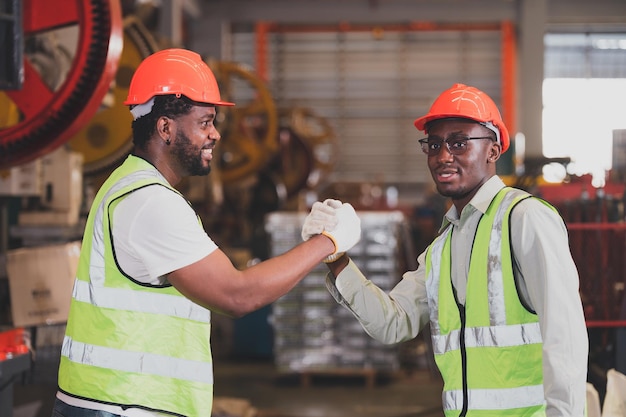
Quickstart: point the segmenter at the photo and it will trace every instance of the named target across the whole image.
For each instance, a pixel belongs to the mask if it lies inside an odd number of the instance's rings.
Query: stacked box
[[[9,283],[12,318],[13,325],[17,327],[24,327],[62,323],[66,321],[69,313],[72,292],[79,260],[81,245],[81,241],[72,242],[14,249],[7,251],[7,274]]]
[[[292,372],[312,370],[355,369],[371,369],[383,371],[393,371],[399,367],[398,346],[382,344],[368,336],[350,311],[336,303],[326,288],[325,281],[329,269],[321,263],[312,271],[290,292],[276,301],[272,306],[271,322],[274,332],[274,360],[278,370]],[[388,291],[399,281],[403,272],[401,258],[402,237],[408,226],[403,214],[399,211],[383,212],[368,212],[358,212],[361,221],[362,235],[360,242],[349,251],[350,256],[366,276],[383,290]],[[305,213],[277,212],[267,215],[265,226],[271,244],[271,256],[280,255],[301,242],[301,228],[305,217]]]

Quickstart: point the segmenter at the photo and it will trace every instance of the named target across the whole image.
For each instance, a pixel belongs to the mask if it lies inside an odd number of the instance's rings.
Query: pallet
[[[297,371],[296,374],[299,378],[300,384],[304,389],[311,386],[314,378],[322,377],[325,378],[363,378],[366,388],[372,388],[375,386],[378,373],[375,369],[362,369],[340,368],[335,368],[331,369],[314,369]]]

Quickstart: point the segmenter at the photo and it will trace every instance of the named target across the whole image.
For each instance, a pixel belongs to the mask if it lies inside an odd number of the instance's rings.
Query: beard
[[[179,130],[176,135],[176,140],[173,144],[172,154],[173,153],[181,167],[185,168],[187,171],[189,176],[205,176],[209,174],[212,168],[208,162],[205,166],[204,164],[204,160],[201,155],[201,147],[194,146],[188,136]]]

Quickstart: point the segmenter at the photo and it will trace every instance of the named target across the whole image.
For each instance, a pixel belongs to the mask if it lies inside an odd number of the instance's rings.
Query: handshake
[[[315,202],[312,207],[311,211],[305,219],[302,229],[301,235],[303,240],[305,241],[318,234],[323,234],[332,240],[335,246],[335,252],[324,259],[325,263],[333,262],[359,242],[361,235],[361,231],[360,220],[352,206],[347,203],[343,203],[338,200],[328,199],[323,202]]]

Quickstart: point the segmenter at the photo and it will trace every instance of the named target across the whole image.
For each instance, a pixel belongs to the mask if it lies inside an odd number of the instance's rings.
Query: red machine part
[[[11,330],[0,332],[0,361],[18,355],[28,353],[29,349],[26,343],[24,328],[16,328]]]
[[[98,109],[115,75],[123,44],[122,12],[119,0],[67,0],[60,8],[57,2],[46,0],[23,0],[23,31],[25,37],[77,24],[79,31],[75,55],[65,81],[55,92],[51,90],[31,63],[26,58],[24,64],[24,81],[22,90],[9,90],[3,91],[19,110],[21,116],[19,123],[0,130],[0,170],[31,161],[55,149],[64,143],[92,117]]]

